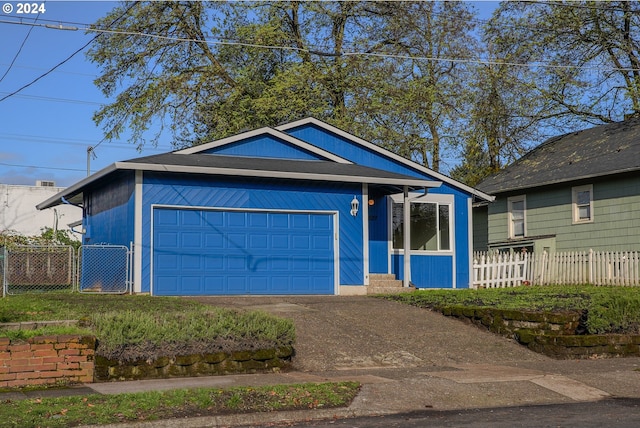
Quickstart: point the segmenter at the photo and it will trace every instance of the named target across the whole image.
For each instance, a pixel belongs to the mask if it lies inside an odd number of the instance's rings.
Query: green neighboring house
[[[563,252],[568,251],[640,251],[640,119],[634,118],[627,121],[604,125],[551,138],[534,149],[510,166],[487,178],[477,186],[478,190],[496,197],[495,201],[474,206],[474,251],[498,250]]]

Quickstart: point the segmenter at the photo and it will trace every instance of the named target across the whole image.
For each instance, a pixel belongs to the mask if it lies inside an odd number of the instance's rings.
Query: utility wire
[[[38,77],[11,93],[1,98],[0,101],[1,102],[17,94],[23,90],[31,86],[54,71],[67,62],[97,39],[103,35],[103,33],[99,33],[88,42],[65,59]],[[33,23],[20,23],[8,21],[0,21],[1,22],[9,22],[15,24],[25,25],[42,26],[47,28],[68,30],[69,29],[73,30],[75,28],[69,28],[61,26],[57,27],[52,25],[46,24],[45,25]],[[137,3],[134,2],[117,18],[110,23],[108,27],[112,26],[129,12]]]
[[[368,52],[349,52],[335,53],[291,46],[267,45],[243,42],[204,40],[153,34],[132,31],[101,29],[88,26],[79,28],[59,27],[33,23],[5,21],[0,19],[0,23],[8,23],[22,25],[31,25],[55,29],[74,30],[83,30],[87,32],[94,32],[99,33],[90,43],[102,34],[117,34],[139,36],[178,42],[201,43],[212,45],[234,46],[274,50],[283,50],[308,53],[312,55],[328,57],[354,57],[358,56],[421,61],[428,61],[467,64],[494,65],[500,65],[527,68],[538,67],[556,69],[576,69],[606,72],[615,71],[640,71],[640,68],[626,67],[577,66],[556,64],[549,62],[520,63],[507,61],[483,59],[471,59],[449,58]],[[9,97],[5,96],[0,102]]]
[[[17,94],[23,90],[31,86],[43,78],[50,74],[56,69],[64,64],[70,60],[76,55],[83,50],[96,39],[102,35],[98,34],[88,42],[65,59],[53,67],[43,74],[16,90],[12,92],[0,99],[0,103],[1,102]]]
[[[59,102],[79,104],[90,105],[103,105],[104,103],[94,101],[80,100],[61,98],[49,97],[33,95],[26,95],[14,95],[15,97],[29,99],[46,101],[55,102]],[[0,95],[5,94],[9,94],[5,92],[0,92]]]
[[[0,79],[1,83],[11,70],[25,45],[30,35],[34,28],[33,25],[28,31],[19,48],[17,52],[13,58],[7,69]],[[38,14],[33,22],[37,22],[39,17],[40,17],[40,12],[38,12]]]
[[[0,165],[4,166],[15,167],[29,168],[40,169],[56,170],[67,171],[72,171],[76,172],[80,171],[80,172],[84,171],[83,169],[63,168],[50,167],[46,167],[31,165],[10,164],[8,163],[0,163]]]

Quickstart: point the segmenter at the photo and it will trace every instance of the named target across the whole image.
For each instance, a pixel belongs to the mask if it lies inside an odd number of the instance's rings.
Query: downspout
[[[363,233],[363,263],[364,285],[368,287],[370,279],[370,265],[369,242],[369,205],[368,203],[369,199],[368,184],[363,182],[362,187],[362,210]]]
[[[61,202],[66,205],[69,205],[77,207],[82,209],[83,210],[82,221],[81,226],[82,224],[82,229],[81,231],[75,230],[75,226],[69,226],[70,230],[74,233],[81,235],[85,234],[84,222],[85,218],[84,212],[84,208],[83,206],[78,204],[74,204],[70,202],[62,196],[61,197]]]
[[[406,184],[403,188],[403,238],[404,258],[403,287],[410,287],[411,279],[411,265],[410,260],[411,256],[410,243],[410,204],[408,187]]]

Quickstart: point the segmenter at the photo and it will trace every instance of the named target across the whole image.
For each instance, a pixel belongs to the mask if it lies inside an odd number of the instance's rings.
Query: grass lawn
[[[133,295],[90,295],[74,293],[11,295],[0,300],[0,322],[13,322],[47,320],[82,320],[81,327],[49,327],[37,330],[0,330],[0,336],[7,336],[14,340],[36,335],[85,333],[94,334],[99,338],[98,354],[107,358],[127,360],[154,358],[177,355],[181,352],[196,353],[292,346],[296,337],[293,321],[258,311],[240,311],[203,305],[192,300]],[[163,344],[171,343],[171,350],[163,349]]]
[[[511,309],[537,311],[588,311],[587,326],[591,334],[621,333],[640,334],[640,287],[600,287],[585,285],[575,286],[526,286],[510,288],[467,290],[427,290],[385,297],[413,305],[438,310],[446,306],[455,306],[492,307],[503,309]]]
[[[42,398],[0,402],[0,426],[5,427],[69,427],[81,425],[92,425],[161,420],[165,419],[256,412],[344,407],[350,404],[360,390],[360,384],[353,382],[271,386],[255,387],[241,387],[226,389],[203,388],[199,389],[160,391],[130,394],[77,396],[57,398]]]
[[[164,348],[178,353],[182,350],[207,349],[207,345],[229,348],[263,346],[292,346],[296,337],[293,321],[258,311],[245,312],[207,306],[187,299],[121,295],[87,295],[75,293],[57,293],[53,294],[26,294],[0,299],[0,322],[17,322],[47,320],[82,320],[81,327],[49,327],[33,331],[24,330],[14,331],[0,329],[0,334],[17,340],[40,334],[69,334],[84,333],[95,334],[99,339],[98,354],[109,357],[114,353],[126,361],[126,347],[135,348],[137,359],[146,346],[156,354]],[[356,382],[286,385],[251,388],[245,387],[226,389],[197,389],[125,394],[32,399],[0,402],[0,425],[10,427],[64,427],[88,424],[103,424],[249,412],[341,407],[349,405],[360,389],[360,384]]]

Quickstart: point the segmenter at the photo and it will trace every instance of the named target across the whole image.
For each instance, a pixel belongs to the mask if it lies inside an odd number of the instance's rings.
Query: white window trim
[[[572,188],[572,224],[578,224],[593,223],[594,219],[593,200],[593,185],[591,184],[589,185],[577,186]],[[590,218],[586,219],[579,219],[579,209],[577,201],[578,193],[584,191],[589,191],[590,198],[589,205]]]
[[[424,194],[410,191],[409,195],[410,203],[430,203],[438,205],[449,205],[449,225],[450,229],[449,238],[449,250],[411,250],[411,254],[432,255],[450,255],[454,253],[455,231],[454,206],[454,196],[442,194]],[[388,232],[388,238],[389,254],[395,254],[400,255],[404,254],[404,249],[393,249],[393,225],[391,224],[393,219],[393,207],[390,202],[388,205],[388,219],[389,223]],[[403,194],[394,194],[389,197],[395,203],[404,203]],[[440,232],[438,226],[438,245],[440,245]]]
[[[520,195],[507,198],[508,212],[508,229],[509,239],[520,239],[524,238],[528,236],[527,231],[527,212],[526,195]],[[512,207],[513,203],[523,201],[523,236],[515,236],[513,225]]]

